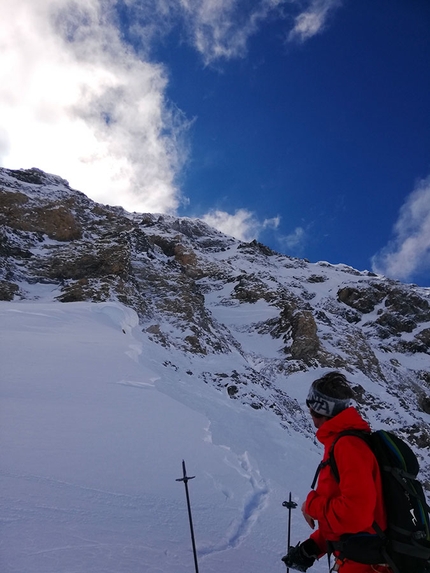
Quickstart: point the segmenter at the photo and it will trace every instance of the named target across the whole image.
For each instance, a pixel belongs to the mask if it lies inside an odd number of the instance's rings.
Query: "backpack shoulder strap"
[[[321,462],[318,466],[312,483],[311,488],[314,489],[320,472],[323,468],[329,465],[332,472],[337,483],[341,482],[340,481],[340,477],[334,454],[334,450],[335,446],[339,439],[345,436],[355,436],[360,438],[367,443],[370,448],[369,440],[370,436],[370,432],[362,430],[351,429],[347,429],[339,433],[334,440],[330,447],[329,452],[328,458],[326,460]]]

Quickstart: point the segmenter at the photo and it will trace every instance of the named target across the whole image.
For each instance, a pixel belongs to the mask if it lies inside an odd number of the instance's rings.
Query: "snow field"
[[[281,505],[291,489],[299,505],[306,494],[319,456],[317,447],[305,436],[286,432],[270,412],[254,410],[183,373],[190,367],[186,356],[171,352],[171,367],[165,366],[166,351],[154,345],[140,329],[135,311],[116,304],[22,302],[0,304],[0,348],[2,409],[1,422],[0,518],[3,527],[0,542],[0,569],[5,573],[185,573],[194,571],[183,483],[174,481],[182,476],[182,458],[186,461],[188,474],[197,476],[189,484],[201,573],[284,571],[280,558],[285,553],[287,512]],[[309,532],[297,509],[293,513],[292,542],[305,538]],[[314,566],[316,572],[326,570],[325,562]]]

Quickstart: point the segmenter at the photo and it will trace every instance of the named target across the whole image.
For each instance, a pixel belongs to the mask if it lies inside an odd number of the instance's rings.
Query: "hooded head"
[[[350,406],[354,395],[352,390],[345,376],[338,372],[330,372],[322,377],[314,381],[310,389],[307,397],[306,404],[314,415],[317,417],[331,418]]]

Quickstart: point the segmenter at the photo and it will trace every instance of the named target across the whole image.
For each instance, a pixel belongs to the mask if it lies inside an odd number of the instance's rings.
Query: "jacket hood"
[[[318,441],[325,445],[333,440],[341,432],[348,429],[364,430],[370,432],[371,430],[370,426],[367,421],[364,420],[358,412],[355,407],[349,407],[327,421],[317,430],[316,435]]]

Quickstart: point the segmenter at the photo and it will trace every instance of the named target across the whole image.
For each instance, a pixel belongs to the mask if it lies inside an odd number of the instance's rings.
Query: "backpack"
[[[372,526],[377,534],[371,534],[366,532],[342,535],[339,541],[329,543],[328,553],[338,550],[340,558],[348,558],[357,562],[370,564],[387,563],[395,573],[430,573],[430,510],[421,483],[416,479],[419,469],[419,463],[413,451],[403,440],[388,431],[380,430],[371,433],[353,429],[343,431],[337,436],[330,449],[328,459],[319,465],[312,486],[314,488],[319,472],[324,466],[329,465],[336,480],[339,484],[340,478],[334,455],[334,449],[338,440],[347,435],[359,437],[367,443],[376,457],[380,468],[384,501],[387,517],[387,528],[384,532],[375,522]]]

